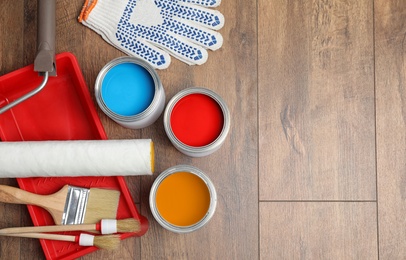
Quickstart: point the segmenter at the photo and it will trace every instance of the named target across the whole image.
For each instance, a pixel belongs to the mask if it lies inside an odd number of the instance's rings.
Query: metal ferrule
[[[75,187],[70,185],[68,189],[67,199],[65,203],[64,211],[62,219],[62,225],[73,224],[83,224],[85,216],[86,210],[89,194],[90,189]]]

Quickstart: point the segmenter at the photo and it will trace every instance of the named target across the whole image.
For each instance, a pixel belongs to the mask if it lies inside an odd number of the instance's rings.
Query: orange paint
[[[189,226],[197,223],[205,216],[208,211],[210,204],[210,192],[205,182],[199,177],[194,174],[187,172],[177,172],[170,175],[163,180],[157,188],[156,197],[156,201],[157,209],[162,217],[168,222],[177,226]]]

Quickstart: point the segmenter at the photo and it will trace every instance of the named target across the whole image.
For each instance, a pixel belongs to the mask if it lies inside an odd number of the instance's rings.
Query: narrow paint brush
[[[46,234],[42,233],[21,233],[19,234],[0,234],[3,236],[15,237],[32,238],[51,240],[64,241],[77,243],[81,246],[95,246],[101,249],[105,249],[110,250],[116,249],[119,245],[120,241],[120,235],[107,235],[95,236],[88,234],[83,233],[77,236],[73,235]]]
[[[118,220],[112,219],[104,219],[99,222],[100,223],[94,224],[63,225],[40,226],[24,227],[18,227],[6,228],[0,229],[0,235],[9,234],[29,233],[50,232],[80,231],[98,231],[102,234],[127,233],[126,232],[136,233],[140,231],[140,221],[133,218],[129,218],[127,219]]]
[[[117,212],[120,194],[120,192],[116,190],[93,188],[88,189],[66,185],[56,193],[48,195],[42,195],[36,194],[10,186],[0,185],[0,202],[8,203],[36,205],[45,209],[50,213],[55,223],[64,225],[71,224],[96,223],[105,218],[110,219],[115,219]]]

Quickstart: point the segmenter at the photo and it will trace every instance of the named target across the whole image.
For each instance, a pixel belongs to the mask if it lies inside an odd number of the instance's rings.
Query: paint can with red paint
[[[228,134],[230,127],[230,112],[224,100],[216,93],[206,88],[196,87],[185,89],[177,93],[167,104],[164,114],[164,125],[166,133],[172,144],[181,152],[192,157],[201,157],[206,156],[218,150],[224,142]]]

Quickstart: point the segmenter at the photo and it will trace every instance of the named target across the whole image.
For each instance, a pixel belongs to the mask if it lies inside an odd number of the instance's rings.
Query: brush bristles
[[[116,218],[118,206],[119,202],[120,192],[116,190],[109,190],[105,189],[91,188],[89,194],[84,221],[85,224],[93,224],[97,223],[102,219],[114,219]]]
[[[130,232],[139,232],[141,228],[140,225],[140,221],[137,220],[132,218],[128,218],[130,219],[117,220],[117,231],[121,233]]]
[[[120,241],[120,236],[118,235],[103,235],[99,236],[95,236],[94,239],[94,246],[95,246],[101,249],[113,250],[117,248],[118,248]]]

